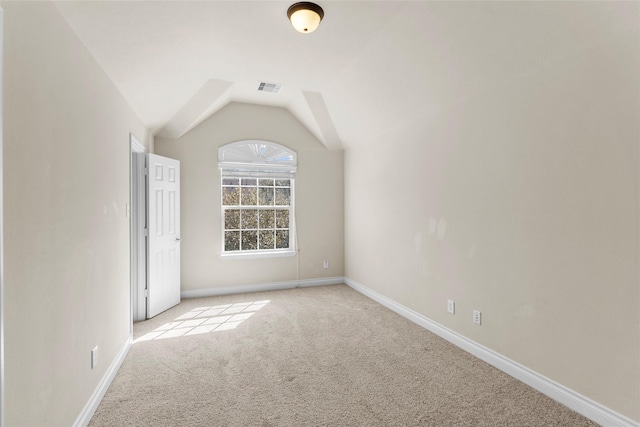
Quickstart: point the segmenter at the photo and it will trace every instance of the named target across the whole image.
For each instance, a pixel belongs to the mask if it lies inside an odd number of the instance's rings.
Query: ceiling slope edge
[[[343,149],[343,145],[334,124],[323,97],[321,93],[308,91],[302,91],[305,101],[322,135],[320,139],[329,150],[338,150]]]
[[[213,79],[209,79],[171,120],[164,125],[156,135],[160,137],[173,138],[179,138],[226,105],[231,101],[231,88],[234,82]]]
[[[222,80],[210,79],[193,96],[155,135],[159,137],[176,139],[181,137],[232,102],[247,102],[236,98],[233,91],[234,83]],[[292,104],[279,108],[284,108],[329,150],[342,150],[343,146],[323,97],[320,93],[309,91],[300,91]],[[276,106],[264,104],[266,106]]]

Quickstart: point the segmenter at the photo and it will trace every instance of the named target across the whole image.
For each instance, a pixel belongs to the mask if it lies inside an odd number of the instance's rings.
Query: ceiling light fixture
[[[299,2],[290,6],[287,11],[287,15],[295,29],[302,33],[310,33],[316,30],[324,16],[324,11],[319,5],[309,2]]]

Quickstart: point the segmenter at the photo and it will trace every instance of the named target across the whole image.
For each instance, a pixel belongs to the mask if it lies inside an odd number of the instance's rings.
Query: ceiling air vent
[[[259,91],[273,93],[278,93],[281,88],[281,85],[272,83],[261,82],[259,85],[258,90]]]

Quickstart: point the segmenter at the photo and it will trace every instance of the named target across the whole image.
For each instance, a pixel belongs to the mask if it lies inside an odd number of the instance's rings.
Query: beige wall
[[[129,225],[126,210],[129,194],[129,131],[144,141],[147,137],[145,130],[114,86],[95,62],[50,2],[1,2],[4,9],[4,209],[5,409],[6,426],[71,426],[93,393],[110,364],[125,345],[130,332]],[[95,370],[90,369],[90,350],[98,345],[99,363]]]
[[[637,29],[510,79],[475,98],[386,131],[375,140],[352,142],[345,152],[345,240],[346,276],[549,378],[635,420],[640,422],[640,357],[639,198],[640,86],[639,45]],[[472,309],[482,310],[483,326],[471,324]],[[447,299],[456,300],[456,315],[447,314]]]
[[[381,120],[362,132],[379,135],[354,141],[344,153],[327,150],[284,109],[231,104],[179,140],[157,139],[157,153],[182,160],[182,290],[193,290],[297,279],[297,258],[235,261],[220,261],[220,187],[216,148],[239,139],[266,139],[288,146],[300,154],[296,185],[300,280],[345,275],[524,365],[635,420],[640,421],[640,251],[639,50],[637,33],[623,33],[617,38],[531,70],[477,94],[474,99],[426,116],[415,111],[416,120],[385,131]],[[71,425],[129,335],[129,242],[125,206],[128,201],[128,132],[146,140],[146,130],[50,3],[2,2],[5,13],[4,82],[4,113],[5,421],[10,426]],[[95,371],[89,368],[90,349],[99,346],[100,363]],[[469,317],[473,308],[483,311],[483,326],[473,326]],[[456,299],[457,315],[446,314],[446,299]],[[330,260],[331,269],[321,269],[323,259]]]
[[[343,152],[328,150],[285,109],[236,103],[232,103],[179,139],[155,138],[155,153],[181,161],[181,291],[188,291],[288,281],[343,276]],[[283,258],[232,260],[220,258],[221,242],[220,172],[217,165],[218,148],[222,145],[243,139],[262,139],[278,143],[296,151],[298,155],[298,170],[295,177],[295,201],[299,254],[299,273],[296,257]],[[330,269],[322,269],[323,260],[329,260]]]

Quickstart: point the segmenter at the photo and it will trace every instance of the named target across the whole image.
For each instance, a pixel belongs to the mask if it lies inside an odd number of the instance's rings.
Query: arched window
[[[297,166],[297,156],[295,152],[281,145],[272,142],[259,140],[244,140],[220,146],[218,153],[218,164],[221,172],[222,245],[222,255],[241,254],[295,254],[294,203],[294,177]]]

